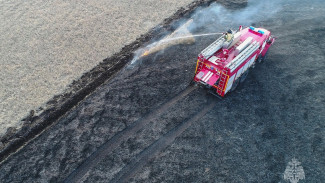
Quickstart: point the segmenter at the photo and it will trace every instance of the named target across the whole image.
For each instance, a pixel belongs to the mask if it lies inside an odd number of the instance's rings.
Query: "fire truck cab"
[[[256,28],[251,26],[244,29],[240,26],[239,30],[233,31],[232,39],[228,42],[224,36],[222,36],[215,41],[199,54],[195,71],[194,82],[209,89],[215,94],[222,97],[229,92],[234,90],[240,82],[244,81],[248,73],[248,69],[254,66],[255,62],[259,62],[263,61],[269,48],[273,43],[275,39],[271,36],[271,32],[262,28]]]

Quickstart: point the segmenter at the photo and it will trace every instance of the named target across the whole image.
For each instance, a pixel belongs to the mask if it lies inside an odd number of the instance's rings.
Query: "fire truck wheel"
[[[261,54],[258,56],[257,62],[260,63],[263,61],[263,58]]]
[[[195,84],[194,80],[192,80],[189,82],[189,86],[193,86]]]
[[[239,84],[239,83],[241,79],[242,78],[237,78],[239,79],[235,80],[232,86],[230,92],[231,90],[231,92],[235,90]]]
[[[263,57],[261,54],[258,56],[258,61],[257,59],[258,63],[259,63],[263,62],[263,60],[264,62],[267,56],[268,52],[268,50]]]
[[[262,62],[265,61],[266,57],[267,59],[268,52],[269,51],[267,51],[262,59]]]
[[[249,70],[247,70],[241,75],[240,79],[240,83],[243,83],[245,80],[249,72]]]

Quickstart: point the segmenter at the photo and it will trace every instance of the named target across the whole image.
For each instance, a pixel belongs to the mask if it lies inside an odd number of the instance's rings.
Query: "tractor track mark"
[[[160,138],[132,159],[130,164],[126,165],[110,182],[114,183],[117,182],[122,183],[127,182],[130,178],[136,174],[138,170],[139,170],[163,150],[168,146],[180,135],[189,127],[196,121],[200,119],[201,118],[213,108],[216,104],[216,102],[212,100],[213,101],[195,115],[195,116],[188,120],[183,122],[170,131],[162,137]]]
[[[181,92],[176,96],[159,107],[151,112],[143,118],[139,119],[139,120],[115,135],[100,147],[92,154],[76,169],[63,181],[66,182],[79,182],[88,171],[97,165],[100,161],[111,153],[124,141],[128,139],[132,135],[149,123],[152,120],[167,110],[178,101],[183,98],[189,94],[194,90],[197,89],[197,86],[190,86]]]

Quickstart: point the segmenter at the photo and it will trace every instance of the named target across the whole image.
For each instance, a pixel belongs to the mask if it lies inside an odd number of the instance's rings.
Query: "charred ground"
[[[179,125],[188,122],[212,102],[216,103],[215,107],[194,123],[162,151],[147,155],[147,163],[135,170],[134,176],[130,177],[130,182],[280,182],[287,163],[295,156],[304,166],[307,182],[321,182],[325,179],[323,171],[325,146],[324,137],[325,132],[324,119],[324,72],[325,67],[324,38],[325,28],[321,23],[325,21],[323,13],[324,4],[315,0],[314,7],[310,7],[308,2],[297,1],[290,3],[269,19],[253,23],[271,30],[277,37],[276,43],[271,47],[266,62],[256,66],[250,73],[244,84],[222,101],[212,98],[200,89],[194,91],[151,120],[145,127],[130,136],[113,151],[102,159],[97,166],[88,170],[80,180],[87,182],[106,182],[122,179],[129,166],[142,159],[141,153],[145,152],[148,148]],[[182,91],[187,89],[195,68],[195,60],[197,53],[214,40],[210,38],[202,38],[193,45],[183,45],[171,47],[162,52],[139,61],[135,68],[125,68],[113,79],[101,86],[54,125],[15,154],[2,163],[0,178],[2,182],[62,182],[103,144],[117,134],[154,111]]]
[[[5,135],[0,138],[0,161],[4,160],[9,155],[21,147],[27,142],[36,136],[43,132],[43,130],[47,128],[57,121],[61,117],[75,106],[98,87],[105,82],[110,79],[126,65],[132,58],[135,50],[149,42],[153,39],[158,39],[166,34],[166,32],[173,31],[175,28],[174,24],[181,18],[188,17],[197,6],[207,6],[212,0],[204,0],[200,1],[196,1],[186,7],[179,10],[172,16],[166,19],[162,23],[151,30],[146,34],[141,36],[137,40],[121,49],[121,51],[106,59],[90,71],[84,74],[80,79],[73,81],[67,90],[63,93],[54,97],[49,101],[47,103],[45,108],[40,107],[37,111],[44,111],[34,117],[35,110],[30,111],[31,115],[22,120],[23,124],[22,128],[18,130],[10,127],[7,131]]]

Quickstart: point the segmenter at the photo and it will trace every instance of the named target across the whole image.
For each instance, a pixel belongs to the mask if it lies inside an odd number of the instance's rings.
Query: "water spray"
[[[136,51],[133,59],[130,64],[134,64],[137,59],[138,61],[138,59],[149,55],[154,53],[165,49],[168,47],[175,45],[187,43],[187,44],[191,44],[195,42],[194,36],[195,37],[202,37],[216,35],[221,35],[225,33],[207,33],[205,34],[199,34],[195,35],[183,36],[171,38],[165,38],[159,41],[153,43],[147,46]]]
[[[222,33],[211,33],[199,34],[193,35],[188,29],[189,26],[193,23],[193,19],[191,19],[177,29],[172,33],[159,41],[154,42],[143,48],[141,48],[135,52],[135,56],[131,62],[131,64],[133,64],[140,58],[154,53],[165,49],[171,46],[182,44],[193,44],[195,41],[195,37],[199,37],[217,35],[224,34]]]
[[[159,51],[176,44],[182,44],[187,43],[185,44],[190,44],[195,42],[194,38],[188,29],[189,25],[193,22],[193,19],[191,19],[177,29],[172,33],[167,36],[161,40],[150,44],[143,48],[138,49],[135,53],[135,55],[132,61],[131,60],[131,65],[133,64],[140,58]]]
[[[167,42],[179,39],[183,39],[195,37],[200,37],[214,35],[220,35],[225,33],[207,33],[205,34],[199,34],[187,36],[178,37],[174,38],[166,39],[161,40],[160,42]]]

